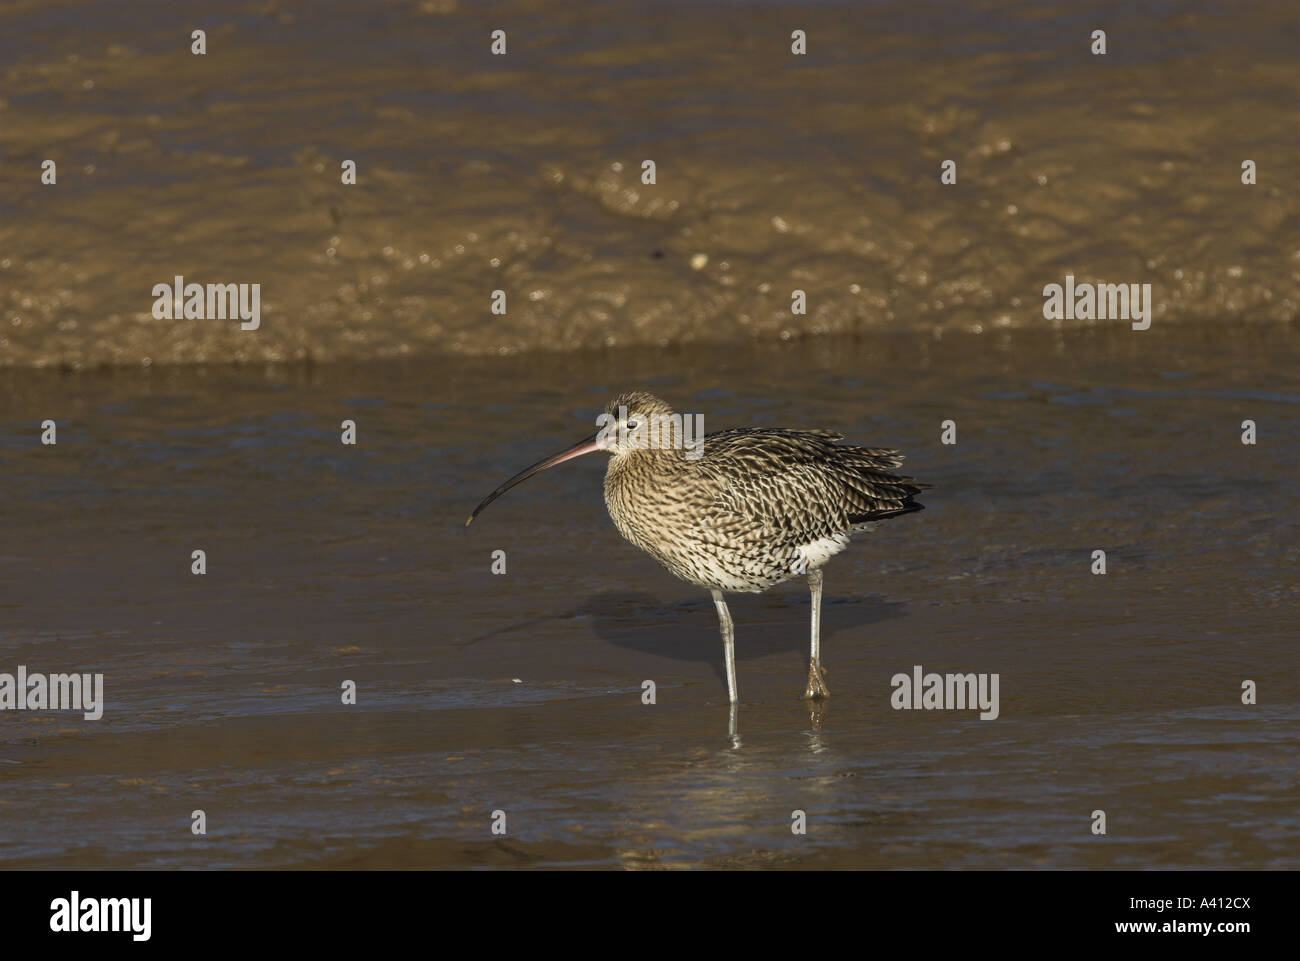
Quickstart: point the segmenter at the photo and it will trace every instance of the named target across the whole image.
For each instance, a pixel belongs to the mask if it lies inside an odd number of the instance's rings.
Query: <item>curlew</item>
[[[811,591],[810,667],[804,698],[828,697],[820,649],[820,612],[825,562],[848,546],[851,534],[869,530],[880,520],[924,509],[913,497],[928,486],[889,472],[904,460],[896,450],[837,444],[843,435],[834,431],[748,428],[727,429],[704,436],[701,450],[691,442],[689,427],[661,398],[640,391],[621,394],[608,404],[596,434],[519,472],[487,496],[470,514],[466,527],[493,501],[519,483],[555,465],[601,449],[611,454],[604,485],[606,508],[620,533],[681,579],[710,591],[718,612],[730,703],[737,704],[733,624],[724,595],[731,592],[760,592],[796,577],[806,577]]]

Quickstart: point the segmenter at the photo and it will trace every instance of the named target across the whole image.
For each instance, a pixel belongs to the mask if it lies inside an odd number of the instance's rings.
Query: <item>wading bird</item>
[[[912,497],[930,486],[889,472],[904,460],[897,450],[838,445],[843,435],[832,431],[744,428],[724,430],[704,436],[702,450],[692,449],[681,419],[664,400],[645,392],[629,392],[610,401],[596,434],[523,470],[488,495],[466,520],[467,527],[487,505],[521,482],[557,464],[603,449],[611,454],[604,485],[606,506],[619,532],[679,578],[710,590],[719,615],[730,703],[737,704],[733,623],[723,594],[733,592],[760,592],[794,577],[806,576],[811,590],[811,652],[805,699],[829,696],[820,655],[820,613],[824,563],[848,546],[851,534],[871,529],[877,521],[924,509]]]

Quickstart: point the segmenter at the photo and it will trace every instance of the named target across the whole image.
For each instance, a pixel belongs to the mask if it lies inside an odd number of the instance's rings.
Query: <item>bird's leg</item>
[[[718,611],[724,650],[727,680],[730,703],[734,705],[738,702],[735,668],[734,647],[734,626],[722,592],[716,589],[711,592]]]
[[[820,569],[813,569],[807,574],[811,592],[811,626],[810,663],[808,683],[804,696],[805,699],[823,699],[829,697],[829,690],[826,683],[820,659],[820,613],[822,594],[823,575]]]

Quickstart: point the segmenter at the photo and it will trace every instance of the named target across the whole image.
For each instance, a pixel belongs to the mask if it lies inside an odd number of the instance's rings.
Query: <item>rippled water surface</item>
[[[6,372],[0,379],[0,451],[5,535],[0,543],[0,670],[103,671],[108,694],[102,721],[46,712],[0,713],[0,865],[101,867],[825,866],[830,867],[1300,867],[1297,605],[1300,350],[1284,327],[1156,326],[1150,331],[867,336],[728,348],[653,349],[363,364]],[[731,737],[715,615],[708,595],[676,580],[617,536],[603,508],[598,458],[569,463],[511,492],[465,530],[468,509],[509,474],[581,436],[610,395],[634,385],[653,389],[712,428],[752,425],[836,428],[854,442],[900,446],[917,478],[933,483],[925,512],[886,523],[828,565],[823,645],[833,697],[819,713],[799,699],[806,673],[808,599],[797,583],[733,600],[742,706]],[[890,678],[913,667],[1001,674],[1001,716],[890,709]],[[338,443],[342,419],[357,421],[358,446]],[[39,445],[39,423],[57,421],[58,445]],[[493,810],[507,812],[508,837],[488,833]],[[1095,809],[1107,811],[1109,836],[1089,833]],[[189,833],[193,810],[207,812],[208,836]],[[190,574],[191,551],[207,551],[208,574]],[[790,833],[792,810],[807,811],[808,835]],[[358,684],[359,704],[339,705],[344,680]],[[1241,705],[1242,680],[1257,682],[1258,705]],[[957,445],[939,443],[941,421],[956,421]],[[1240,443],[1244,419],[1258,423],[1258,445]],[[1095,549],[1107,551],[1108,574],[1090,574]],[[507,574],[490,573],[492,551],[506,551]],[[644,680],[657,682],[657,704],[640,703]]]

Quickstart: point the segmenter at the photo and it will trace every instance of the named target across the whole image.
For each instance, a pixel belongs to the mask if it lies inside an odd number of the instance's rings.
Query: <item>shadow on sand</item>
[[[601,639],[621,648],[684,661],[708,663],[721,681],[725,681],[717,614],[711,599],[669,602],[646,593],[612,592],[589,596],[575,613],[590,620],[593,632]],[[779,653],[796,653],[806,663],[809,641],[810,597],[790,594],[728,595],[728,604],[736,626],[736,656],[738,662]],[[885,600],[882,594],[822,602],[822,642],[831,642],[837,632],[903,616],[907,606],[902,602]]]

